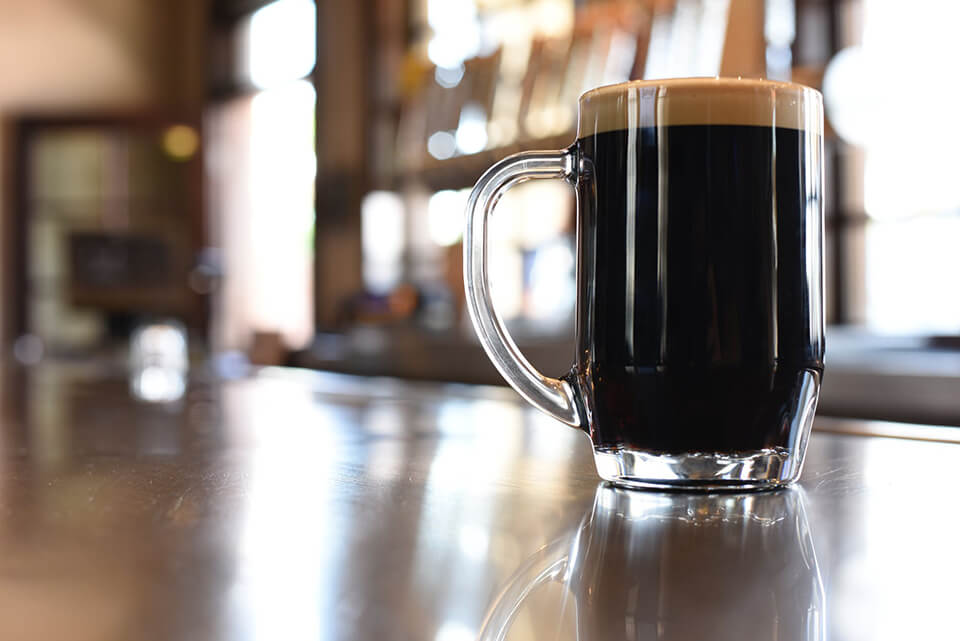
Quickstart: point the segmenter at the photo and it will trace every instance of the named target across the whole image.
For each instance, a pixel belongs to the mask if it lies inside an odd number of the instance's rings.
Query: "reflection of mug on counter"
[[[483,641],[508,641],[515,618],[539,587],[555,581],[565,588],[554,612],[540,612],[530,618],[536,631],[531,638],[575,639],[579,641],[689,640],[818,641],[825,637],[824,595],[800,489],[753,495],[640,494],[603,485],[597,491],[592,509],[575,532],[543,549],[517,572],[491,605],[479,637]]]

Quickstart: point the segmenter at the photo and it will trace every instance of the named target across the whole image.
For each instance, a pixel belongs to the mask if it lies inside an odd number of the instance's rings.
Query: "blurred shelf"
[[[859,330],[829,328],[827,336],[827,363],[818,412],[821,417],[828,416],[960,426],[960,352],[951,336],[946,342],[918,337],[878,337]],[[353,374],[493,385],[506,385],[479,344],[456,332],[440,334],[408,328],[366,328],[353,329],[349,333],[320,335],[309,349],[297,354],[290,364],[315,369]],[[538,338],[518,335],[518,345],[533,365],[548,375],[557,376],[566,373],[574,359],[573,339],[558,336]]]
[[[370,376],[390,376],[409,379],[491,385],[506,385],[502,376],[498,373],[478,342],[470,340],[458,331],[436,333],[409,327],[358,327],[342,334],[322,334],[317,336],[310,347],[294,355],[289,364],[300,367],[343,373]],[[518,345],[528,361],[547,375],[559,376],[568,372],[575,356],[573,336],[527,337],[515,332]]]

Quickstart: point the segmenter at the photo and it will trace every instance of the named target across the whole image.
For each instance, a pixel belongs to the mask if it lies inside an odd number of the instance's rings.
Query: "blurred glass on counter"
[[[181,322],[170,320],[163,320],[140,325],[133,332],[130,341],[130,391],[137,399],[151,403],[167,403],[179,400],[184,395],[189,364],[186,329]]]

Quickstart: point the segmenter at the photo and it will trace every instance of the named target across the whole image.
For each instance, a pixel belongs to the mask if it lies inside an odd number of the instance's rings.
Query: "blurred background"
[[[826,104],[826,259],[828,355],[822,413],[960,425],[960,127],[956,126],[959,4],[937,0],[903,3],[884,0],[296,0],[0,0],[0,260],[0,334],[7,359],[27,368],[50,361],[129,368],[133,392],[146,401],[171,402],[182,396],[187,375],[239,376],[255,365],[290,365],[370,375],[501,384],[474,337],[464,310],[460,247],[464,205],[471,185],[491,163],[517,150],[565,147],[574,140],[577,97],[585,89],[629,79],[715,75],[791,79],[823,90]],[[503,198],[493,224],[493,288],[498,308],[531,361],[552,376],[562,374],[573,360],[574,204],[569,186],[546,182],[521,185]]]

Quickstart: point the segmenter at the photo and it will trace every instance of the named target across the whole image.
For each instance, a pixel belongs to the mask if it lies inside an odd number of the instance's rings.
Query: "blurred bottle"
[[[131,393],[140,400],[155,403],[166,403],[179,400],[185,392],[187,374],[189,365],[186,330],[181,322],[173,320],[163,320],[140,325],[132,332],[130,348],[130,385]]]

